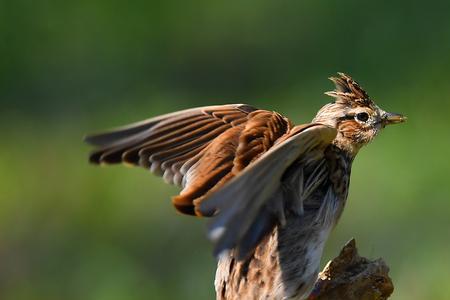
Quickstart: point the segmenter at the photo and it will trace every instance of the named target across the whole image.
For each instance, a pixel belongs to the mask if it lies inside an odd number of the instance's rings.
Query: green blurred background
[[[338,227],[327,246],[324,262],[336,255],[344,242],[355,236],[363,255],[373,258],[382,256],[389,264],[396,288],[392,299],[450,299],[450,198],[449,170],[450,126],[450,1],[282,1],[268,0],[231,2],[200,0],[132,1],[100,0],[60,1],[0,0],[0,124],[2,133],[0,152],[0,299],[118,299],[212,299],[215,261],[211,254],[211,246],[205,237],[204,220],[177,215],[168,199],[178,191],[144,170],[121,167],[95,168],[87,163],[88,147],[82,143],[82,136],[87,133],[194,106],[241,102],[283,113],[297,123],[308,122],[322,105],[331,100],[322,93],[333,88],[327,77],[340,70],[354,76],[383,109],[404,113],[410,118],[407,124],[386,129],[375,142],[361,152],[354,165],[348,206]]]

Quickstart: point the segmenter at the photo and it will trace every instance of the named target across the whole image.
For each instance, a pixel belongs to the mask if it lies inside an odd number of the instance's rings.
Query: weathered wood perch
[[[328,263],[319,276],[312,293],[308,300],[380,300],[387,299],[392,293],[394,288],[392,281],[388,275],[389,268],[381,258],[372,260],[359,256],[356,246],[356,241],[353,239],[345,244],[339,255]]]

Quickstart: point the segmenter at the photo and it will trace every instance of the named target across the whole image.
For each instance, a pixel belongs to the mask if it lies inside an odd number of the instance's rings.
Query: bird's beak
[[[382,116],[382,121],[384,125],[388,125],[401,123],[406,122],[407,118],[407,117],[400,114],[385,112]]]

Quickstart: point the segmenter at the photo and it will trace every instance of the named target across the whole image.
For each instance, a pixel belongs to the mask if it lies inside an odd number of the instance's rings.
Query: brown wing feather
[[[103,134],[93,135],[86,137],[87,142],[101,147],[100,149],[93,152],[90,157],[90,161],[94,163],[119,163],[124,162],[145,167],[151,167],[150,157],[145,155],[140,155],[140,151],[145,152],[144,148],[149,148],[147,153],[157,154],[165,151],[177,145],[185,144],[197,138],[206,143],[211,141],[214,137],[229,128],[236,125],[236,121],[240,121],[245,120],[248,113],[257,109],[246,105],[225,105],[221,106],[213,106],[190,109],[157,117],[141,122],[114,130]],[[231,112],[232,111],[235,118],[229,122],[215,115],[217,113]],[[200,145],[192,145],[188,150],[192,150]]]
[[[184,188],[180,195],[173,198],[173,203],[178,210],[183,213],[201,215],[198,210],[199,203],[211,192],[219,188],[267,150],[282,136],[290,130],[291,125],[287,119],[276,113],[263,110],[259,110],[247,105],[225,105],[196,108],[169,114],[151,119],[102,134],[87,136],[86,141],[101,147],[90,155],[90,161],[97,164],[104,163],[125,163],[141,166],[149,169],[154,173],[163,177],[166,182],[176,184]]]
[[[290,131],[291,125],[289,121],[277,113],[263,110],[257,110],[249,114],[246,123],[228,130],[219,136],[204,150],[204,154],[201,159],[192,167],[192,171],[187,174],[185,188],[179,195],[173,198],[173,203],[177,209],[185,213],[207,216],[213,215],[215,212],[211,211],[206,214],[199,211],[198,208],[203,199],[207,198],[209,194],[221,188],[221,186],[240,172],[253,161],[255,160],[273,146],[278,139]]]

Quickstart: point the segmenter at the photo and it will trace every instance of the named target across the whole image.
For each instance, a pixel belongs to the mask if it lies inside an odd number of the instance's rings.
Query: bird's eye
[[[368,113],[364,112],[362,112],[357,114],[356,113],[356,118],[358,121],[365,122],[369,119],[369,117]]]

